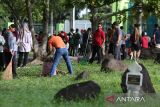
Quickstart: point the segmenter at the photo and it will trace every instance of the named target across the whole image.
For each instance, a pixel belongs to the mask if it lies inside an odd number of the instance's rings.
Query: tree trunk
[[[43,30],[44,28],[43,36],[43,40],[42,44],[39,49],[39,52],[38,53],[41,57],[42,58],[45,56],[47,56],[47,47],[48,37],[48,33],[49,19],[49,6],[50,0],[45,0],[44,4],[43,17]]]
[[[19,30],[19,24],[20,26],[19,20],[21,19],[18,19],[14,14],[14,23],[17,29],[18,28]]]
[[[29,28],[32,34],[33,46],[33,53],[34,53],[33,57],[34,59],[38,57],[37,55],[39,46],[38,47],[38,43],[35,37],[35,32],[33,24],[32,15],[32,10],[34,3],[31,3],[31,0],[25,0],[27,13],[29,24]]]
[[[75,31],[75,6],[74,6],[71,11],[70,24],[70,30],[72,27]]]
[[[96,11],[95,8],[92,8],[91,11],[92,17],[91,18],[92,28],[92,32],[95,32],[96,28],[96,24],[95,15]]]
[[[53,11],[54,10],[50,9],[50,35],[54,34],[53,33],[54,28],[53,21]]]
[[[137,24],[141,25],[139,27],[139,31],[141,35],[142,33],[142,5],[143,4],[139,3],[136,8],[137,8]]]

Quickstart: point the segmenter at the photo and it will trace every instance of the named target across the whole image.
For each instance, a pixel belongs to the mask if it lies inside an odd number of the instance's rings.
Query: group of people
[[[86,54],[87,48],[88,50],[87,46],[91,46],[90,45],[92,42],[92,37],[91,28],[86,29],[88,30],[84,30],[82,29],[80,33],[79,29],[77,29],[74,31],[75,30],[71,28],[69,33],[67,35],[67,33],[63,31],[59,32],[58,36],[62,37],[62,38],[66,45],[69,51],[69,55],[72,56],[77,56],[82,55],[82,56]]]
[[[12,70],[13,78],[15,78],[17,77],[16,68],[22,67],[26,66],[28,58],[29,52],[31,51],[32,45],[32,36],[27,23],[24,23],[21,29],[20,27],[20,30],[17,30],[15,25],[13,24],[10,25],[8,29],[4,29],[0,35],[0,67],[0,71],[4,70],[7,66],[12,59]],[[18,64],[17,61],[17,52],[19,56],[18,59]]]
[[[160,39],[160,30],[157,24],[155,24],[155,29],[152,35],[148,36],[146,32],[144,31],[143,30],[141,34],[139,29],[140,25],[139,24],[135,24],[132,30],[133,31],[129,33],[131,34],[124,33],[122,25],[120,28],[117,24],[117,28],[115,29],[114,28],[114,24],[113,22],[112,29],[109,29],[107,33],[107,37],[109,37],[109,53],[114,53],[112,54],[116,53],[119,54],[120,59],[124,59],[128,57],[128,58],[132,59],[139,60],[139,59],[141,52],[142,49],[146,49],[151,48],[156,46],[157,47],[158,47],[160,42],[159,43]],[[113,38],[116,37],[116,34],[119,39],[120,37],[120,46],[119,46],[120,48],[118,52],[115,50],[114,52],[114,44],[116,43]],[[116,32],[116,29],[119,29],[117,30],[119,32],[119,36],[114,32]],[[119,60],[119,59],[115,57],[115,58]]]
[[[106,33],[103,30],[102,24],[100,22],[98,25],[98,29],[94,32],[92,33],[90,28],[86,31],[81,32],[81,34],[80,34],[78,29],[77,28],[75,33],[73,29],[71,29],[71,30],[68,34],[63,31],[62,31],[56,36],[55,34],[49,41],[49,46],[51,50],[53,46],[54,47],[56,48],[56,52],[54,57],[53,60],[53,65],[51,71],[51,76],[55,74],[56,70],[56,66],[57,66],[62,55],[66,62],[69,73],[72,74],[73,72],[72,66],[69,57],[69,55],[78,56],[78,54],[81,55],[86,56],[89,52],[89,56],[88,59],[89,63],[93,63],[97,56],[97,62],[98,64],[102,62],[103,56],[105,56],[106,51],[108,53],[114,54],[113,55],[116,60],[120,60],[125,59],[128,55],[131,59],[138,60],[140,55],[141,49],[142,48],[148,48],[151,46],[150,43],[151,41],[146,32],[142,32],[142,34],[140,34],[139,28],[139,24],[135,24],[133,30],[130,34],[126,34],[123,30],[123,26],[119,27],[119,24],[115,21],[112,25],[112,27],[108,29]],[[159,44],[160,42],[160,30],[157,26],[153,34],[154,40],[153,38],[154,44]]]
[[[97,63],[100,64],[106,52],[109,53],[113,54],[114,58],[117,60],[125,59],[129,55],[131,60],[132,59],[138,60],[140,55],[141,49],[142,48],[149,48],[150,44],[149,44],[152,40],[149,39],[146,32],[142,32],[142,37],[139,30],[139,25],[135,23],[133,30],[130,34],[126,34],[123,30],[123,26],[119,27],[119,24],[116,22],[114,22],[111,27],[112,28],[108,28],[106,34],[103,30],[102,22],[98,24],[98,29],[94,32],[91,31],[91,27],[86,30],[81,30],[81,34],[77,28],[75,32],[72,28],[68,34],[67,33],[63,31],[59,32],[59,34],[53,34],[48,41],[48,46],[50,51],[52,51],[53,47],[57,50],[56,51],[53,57],[53,64],[50,72],[50,76],[52,76],[56,75],[56,68],[59,62],[61,57],[63,57],[66,63],[69,73],[72,74],[73,70],[69,55],[76,56],[80,55],[85,56],[87,56],[89,63],[93,63],[94,60],[97,59]],[[18,31],[13,23],[11,26],[10,24],[9,29],[2,31],[2,33],[0,36],[0,61],[1,59],[0,66],[0,70],[4,70],[4,69],[9,63],[12,58],[12,69],[13,77],[17,77],[16,68],[17,68],[26,66],[28,58],[29,52],[31,51],[32,45],[32,36],[27,23],[24,23],[22,28]],[[157,24],[156,23],[155,28],[155,29],[153,33],[153,44],[155,44],[157,48],[160,44],[160,30]],[[18,64],[16,60],[17,52],[19,56],[18,59]]]
[[[80,46],[79,51],[74,51],[77,52],[79,53],[77,54],[84,56],[89,53],[89,58],[88,56],[89,62],[90,63],[91,63],[96,59],[98,59],[97,63],[101,63],[106,52],[109,53],[113,54],[114,58],[117,60],[122,60],[126,58],[134,59],[135,60],[139,60],[141,49],[144,49],[152,47],[155,45],[158,47],[160,43],[160,32],[159,28],[157,24],[155,24],[155,29],[153,33],[152,38],[144,31],[141,34],[140,31],[140,25],[135,23],[131,33],[128,34],[123,31],[123,26],[118,26],[120,25],[116,22],[114,22],[111,27],[107,29],[107,33],[106,31],[105,33],[101,23],[98,24],[98,27],[96,31],[92,32],[90,28],[86,31],[79,34],[80,38],[78,38],[78,40],[77,45],[72,44],[72,41],[75,41],[75,40],[71,38],[74,38],[74,33],[72,28],[71,31],[68,35],[69,41],[68,39],[69,47],[69,51],[70,55],[73,55],[72,52],[73,47],[77,47],[78,44],[78,43],[80,44]],[[77,33],[76,31],[75,35]]]
[[[112,25],[112,28],[107,30],[107,35],[106,33],[108,40],[109,46],[109,50],[108,52],[113,54],[115,58],[115,59],[119,60],[127,58],[127,57],[131,59],[138,60],[139,60],[140,55],[141,51],[141,49],[146,49],[152,47],[153,47],[153,45],[159,44],[160,36],[159,28],[158,27],[156,23],[155,25],[155,29],[153,33],[152,38],[149,37],[146,32],[142,31],[142,34],[141,34],[139,29],[140,25],[139,24],[135,24],[132,30],[132,32],[130,32],[130,34],[125,33],[123,30],[123,26],[119,27],[119,26],[115,21]]]

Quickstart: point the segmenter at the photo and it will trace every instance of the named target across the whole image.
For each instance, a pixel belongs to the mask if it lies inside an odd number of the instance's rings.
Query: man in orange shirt
[[[57,36],[54,36],[54,35],[49,39],[48,43],[50,51],[53,49],[54,46],[56,49],[56,50],[53,60],[53,64],[50,72],[50,76],[54,76],[55,74],[56,68],[60,60],[60,59],[62,55],[66,63],[69,73],[72,74],[73,72],[73,71],[70,59],[69,58],[68,51],[66,47],[64,42],[63,41],[61,37]]]

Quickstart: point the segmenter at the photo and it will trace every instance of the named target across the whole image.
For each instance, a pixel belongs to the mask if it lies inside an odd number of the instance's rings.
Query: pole
[[[70,19],[70,28],[73,28],[75,31],[75,5],[72,9],[72,11]]]
[[[116,1],[116,13],[118,10],[118,1]],[[117,14],[116,16],[116,22],[117,20]]]
[[[53,35],[53,29],[54,31],[53,24],[53,11],[51,10],[50,16],[51,14],[50,21],[50,34]]]
[[[72,22],[73,26],[72,24],[74,31],[75,29],[75,5],[73,8],[73,17],[72,21],[74,22]]]

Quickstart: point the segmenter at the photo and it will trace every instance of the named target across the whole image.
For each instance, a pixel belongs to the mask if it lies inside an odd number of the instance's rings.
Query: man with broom
[[[8,80],[13,78],[14,79],[17,77],[16,68],[16,57],[17,47],[17,43],[16,38],[14,34],[15,30],[15,25],[13,24],[11,25],[10,25],[8,30],[7,31],[6,35],[4,35],[4,36],[6,43],[4,46],[5,61],[6,65],[6,70],[5,70],[2,78]],[[13,77],[12,76],[13,74]]]

